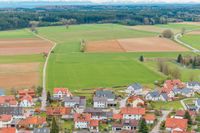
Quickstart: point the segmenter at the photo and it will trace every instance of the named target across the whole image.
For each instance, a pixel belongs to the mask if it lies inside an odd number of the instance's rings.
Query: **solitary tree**
[[[142,54],[139,59],[141,62],[144,62],[144,58]]]
[[[164,30],[162,34],[163,37],[165,38],[172,39],[174,36],[174,34],[171,30],[167,29],[169,30]]]
[[[181,29],[181,34],[184,35],[186,31],[186,29],[184,28]]]
[[[139,125],[139,129],[138,132],[141,133],[148,133],[148,128],[146,122],[144,118],[143,117],[140,121]]]
[[[74,24],[76,23],[76,19],[61,19],[61,22],[64,26],[65,24],[66,29],[70,28],[69,27],[69,25]]]
[[[39,23],[38,21],[31,21],[29,22],[30,28],[30,30],[33,32],[37,33],[38,31],[37,32],[37,27]]]
[[[190,115],[188,111],[186,111],[184,117],[184,118],[188,120],[188,124],[192,125],[190,124],[192,124],[192,120]]]
[[[183,59],[182,55],[180,53],[177,58],[177,63],[182,63]]]
[[[50,104],[52,102],[51,97],[51,95],[49,91],[47,93],[47,100]]]
[[[55,118],[54,116],[52,121],[50,133],[59,133],[59,126],[58,126]]]

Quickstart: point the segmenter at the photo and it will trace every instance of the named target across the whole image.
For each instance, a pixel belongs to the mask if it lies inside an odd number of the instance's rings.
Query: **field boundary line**
[[[117,39],[115,40],[116,42],[122,50],[123,52],[127,52],[125,48],[124,50],[124,48],[118,40]]]
[[[27,29],[28,32],[30,32],[37,37],[41,39],[51,43],[53,45],[49,51],[46,58],[43,69],[42,80],[42,88],[43,86],[42,95],[42,101],[41,110],[45,111],[46,109],[46,100],[47,96],[46,89],[46,77],[47,73],[46,71],[48,63],[48,61],[52,52],[55,48],[57,45],[57,43],[42,36],[30,31],[30,30]]]

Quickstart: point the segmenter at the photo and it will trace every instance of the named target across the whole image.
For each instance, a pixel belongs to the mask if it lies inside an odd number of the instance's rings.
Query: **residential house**
[[[102,109],[98,108],[87,108],[84,110],[84,114],[85,113],[91,114],[91,119],[98,120],[104,120],[111,119],[113,115],[113,112],[109,111],[103,111]]]
[[[146,100],[153,101],[159,101],[160,99],[160,92],[156,90],[153,91],[148,93],[147,94],[145,97]]]
[[[18,104],[14,96],[10,95],[11,96],[0,96],[0,106],[4,106],[17,107],[18,105]]]
[[[131,94],[140,95],[142,92],[143,87],[138,83],[135,83],[129,86],[128,87],[125,91],[126,93]]]
[[[17,133],[17,132],[16,128],[12,127],[2,127],[4,128],[0,128],[0,133]]]
[[[28,94],[24,95],[20,100],[20,105],[18,106],[23,107],[30,107],[34,106],[34,104],[32,96]]]
[[[145,114],[143,118],[144,118],[147,124],[154,124],[155,120],[156,120],[156,116],[153,114]]]
[[[75,125],[74,123],[76,129],[82,129],[80,130],[84,129],[88,129],[92,132],[98,132],[99,130],[99,121],[97,120],[92,120],[91,118],[91,114],[86,113],[78,114],[80,113],[75,113],[74,117],[74,121]]]
[[[173,89],[174,95],[178,95],[181,94],[181,89],[179,88],[175,88]]]
[[[73,117],[73,113],[72,108],[68,107],[47,107],[46,110],[46,114],[49,116],[58,116],[63,118],[64,119],[74,118]]]
[[[74,96],[70,97],[64,96],[63,100],[65,108],[66,107],[72,107],[85,108],[86,104],[86,98],[83,96],[78,97],[80,96]]]
[[[173,91],[174,87],[175,86],[168,86],[166,87],[162,87],[161,90],[162,93],[166,93],[169,98],[173,98],[175,95]]]
[[[196,109],[198,111],[200,111],[200,98],[198,99],[197,99],[195,103]]]
[[[190,97],[194,96],[194,91],[192,89],[188,88],[185,88],[181,89],[181,95],[185,96],[186,97]]]
[[[73,96],[71,92],[70,92],[68,88],[54,88],[53,92],[53,96],[55,99],[59,99],[60,100],[64,98],[64,96],[71,97]]]
[[[186,83],[186,87],[192,89],[196,92],[200,92],[200,82],[196,82],[192,81],[194,82],[188,82]]]
[[[17,94],[18,92],[17,96],[18,94],[18,98],[20,99],[26,95],[30,95],[32,98],[36,97],[36,94],[34,90],[32,89],[25,89],[21,90],[18,90]]]
[[[137,130],[139,123],[139,121],[137,120],[124,120],[119,123],[114,123],[112,126],[112,131],[115,132],[121,132],[122,130],[129,131],[133,131]]]
[[[45,117],[35,116],[30,116],[32,117],[28,117],[19,121],[17,125],[18,127],[19,128],[32,129],[40,127],[43,127],[46,123],[46,118]]]
[[[167,101],[171,100],[166,93],[160,93],[160,95],[159,99],[162,101]]]
[[[43,128],[34,128],[33,133],[50,133],[50,129],[46,127],[41,127]]]
[[[100,108],[115,107],[116,105],[115,96],[113,92],[109,90],[97,90],[95,93],[94,97],[93,98],[93,104],[94,108]]]
[[[139,96],[135,96],[134,95],[130,96],[127,100],[127,104],[131,105],[132,107],[143,106],[144,106],[145,102],[143,98]]]
[[[24,116],[25,113],[22,107],[0,107],[0,115],[4,115],[4,114],[8,115],[12,115],[14,119],[21,119],[25,118],[25,114]]]
[[[123,117],[121,118],[125,119],[129,119],[140,120],[140,119],[145,113],[145,108],[131,107],[123,107],[122,109],[121,107],[120,113],[121,113]]]
[[[0,115],[0,128],[4,127],[8,127],[11,123],[12,119],[13,121],[12,115],[8,115],[4,114],[5,115]]]
[[[181,119],[183,119],[185,115],[186,111],[184,110],[177,110],[175,115],[174,118]],[[196,112],[194,111],[188,111],[191,117],[194,118],[196,116]]]
[[[171,132],[176,131],[182,131],[182,132],[187,130],[188,123],[187,125],[188,120],[187,119],[183,119],[171,118],[167,118],[165,124],[166,130]]]

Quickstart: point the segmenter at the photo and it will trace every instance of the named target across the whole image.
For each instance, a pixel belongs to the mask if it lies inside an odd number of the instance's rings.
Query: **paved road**
[[[46,86],[46,71],[48,63],[49,58],[51,53],[54,49],[56,47],[57,43],[50,40],[44,37],[34,33],[29,30],[27,31],[32,33],[39,38],[51,43],[53,46],[50,50],[46,58],[43,69],[43,81],[42,86],[43,88],[42,93],[42,97],[41,110],[45,111],[46,109],[46,99],[47,101],[46,97],[47,99]]]
[[[150,133],[159,133],[160,125],[162,122],[162,121],[166,120],[166,119],[168,115],[172,110],[172,109],[168,110],[162,110],[162,114],[163,114],[161,118],[158,119],[158,122],[155,126]]]

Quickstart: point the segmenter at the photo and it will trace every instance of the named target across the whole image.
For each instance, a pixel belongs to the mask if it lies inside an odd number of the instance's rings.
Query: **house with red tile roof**
[[[0,128],[4,127],[8,127],[10,125],[12,120],[13,120],[12,115],[10,115],[2,114],[4,115],[0,115]]]
[[[16,128],[12,127],[3,127],[5,128],[0,128],[0,133],[16,133]]]
[[[133,107],[123,107],[122,109],[121,107],[120,113],[121,113],[123,117],[121,118],[126,119],[131,119],[140,120],[140,119],[144,114],[145,116],[145,108]]]
[[[46,114],[49,116],[57,116],[68,119],[69,118],[73,118],[72,112],[73,114],[72,108],[68,107],[47,107],[46,110]]]
[[[91,118],[91,114],[87,113],[83,113],[79,114],[80,113],[75,113],[74,116],[74,121],[75,125],[74,123],[76,129],[88,129],[92,131],[93,132],[98,132],[99,128],[99,122],[98,120],[94,120]]]
[[[71,92],[70,92],[68,88],[54,88],[53,93],[53,97],[56,99],[63,99],[64,96],[71,97],[73,96]]]
[[[41,126],[45,124],[46,124],[46,117],[36,116],[30,116],[32,117],[28,117],[19,121],[17,125],[19,129],[20,128],[33,129],[33,128]]]
[[[176,118],[183,119],[185,115],[186,111],[184,110],[177,110],[175,115],[174,118]],[[197,114],[196,111],[188,111],[190,115],[190,116],[194,118]]]
[[[32,96],[28,94],[24,95],[20,100],[20,107],[30,107],[34,106],[34,104]]]
[[[12,95],[8,95],[10,96],[0,96],[0,106],[1,106],[8,107],[6,106],[13,107],[17,107],[18,104],[15,97]]]
[[[144,100],[144,99],[139,96],[133,95],[131,96],[127,99],[127,104],[129,104],[133,107],[142,106],[144,106],[145,101]]]
[[[21,89],[23,90],[18,90],[17,94],[18,92],[18,98],[20,99],[26,95],[28,94],[29,95],[33,98],[36,97],[36,94],[34,90],[32,89]]]
[[[157,117],[153,114],[145,114],[143,118],[144,118],[147,124],[153,124],[155,122],[156,118]]]
[[[187,119],[183,119],[171,118],[167,118],[165,124],[166,130],[171,132],[176,131],[186,131],[187,130],[188,122],[187,124],[188,120]]]
[[[139,123],[139,121],[137,120],[123,120],[117,123],[112,124],[112,130],[114,133],[117,132],[117,133],[119,132],[122,133],[120,132],[124,131],[132,133],[135,133],[138,127]]]

